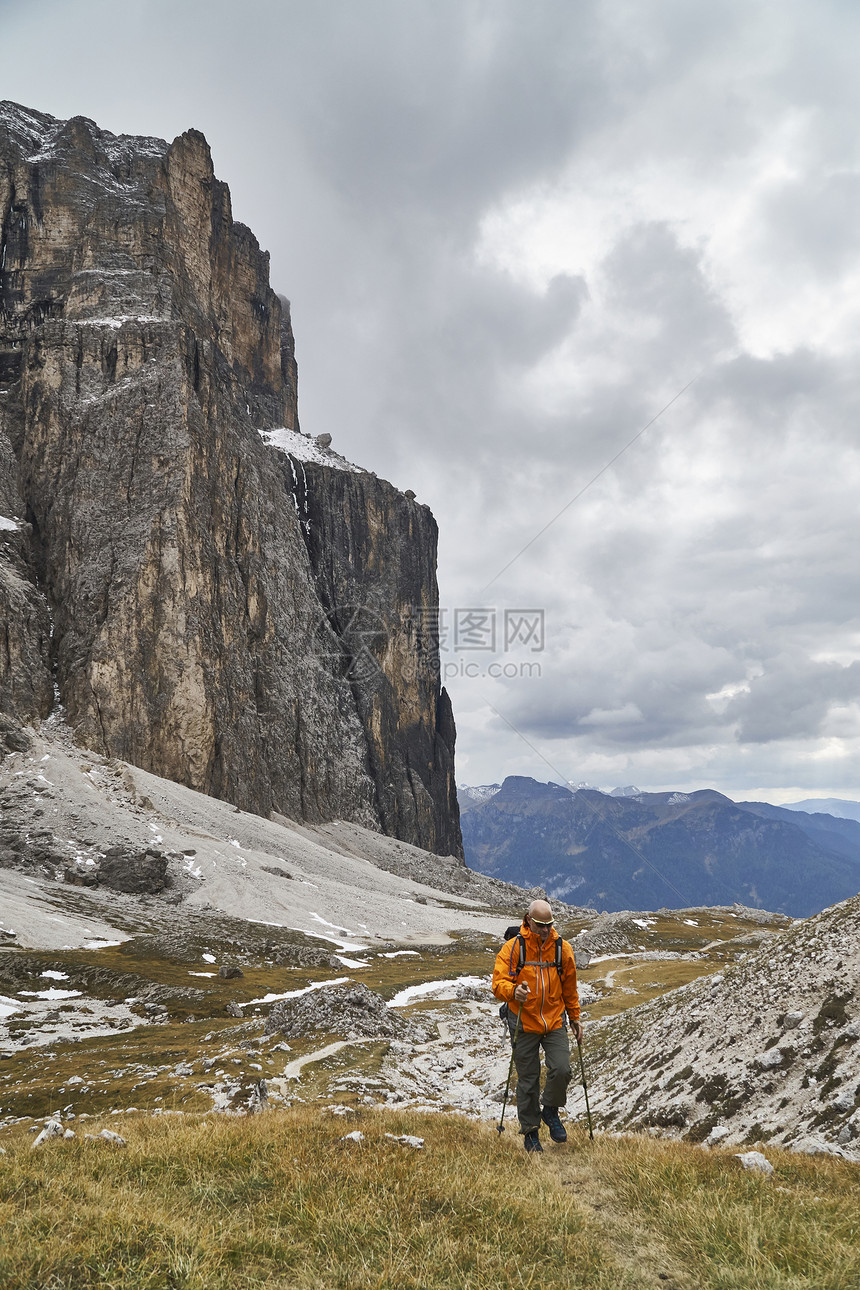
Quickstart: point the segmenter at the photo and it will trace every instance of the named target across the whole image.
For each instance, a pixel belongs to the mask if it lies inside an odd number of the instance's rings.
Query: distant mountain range
[[[508,777],[503,784],[458,790],[467,865],[481,872],[526,886],[544,886],[550,895],[569,903],[608,910],[743,904],[804,918],[860,891],[860,821],[819,812],[812,814],[798,804],[791,808],[759,803],[736,803],[713,789],[687,793],[604,793],[592,788],[570,788],[525,777]]]
[[[786,809],[808,813],[819,813],[860,822],[860,802],[836,798],[824,798],[820,799],[807,799],[794,803],[784,803]]]

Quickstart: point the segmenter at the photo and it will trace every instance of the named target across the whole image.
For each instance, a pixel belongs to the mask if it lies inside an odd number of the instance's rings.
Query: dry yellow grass
[[[454,1118],[364,1115],[348,1123],[308,1110],[238,1120],[206,1118],[194,1122],[141,1118],[124,1122],[125,1149],[102,1143],[52,1141],[34,1152],[23,1135],[0,1161],[0,1217],[4,1233],[0,1278],[4,1290],[86,1290],[94,1286],[121,1290],[209,1290],[268,1287],[416,1290],[434,1285],[472,1290],[538,1286],[602,1290],[634,1284],[616,1270],[611,1256],[590,1228],[590,1219],[549,1176],[529,1166],[515,1135],[500,1142],[485,1129]],[[424,1135],[427,1148],[417,1151],[385,1139],[386,1132]],[[357,1124],[367,1137],[364,1145],[338,1141]]]
[[[52,1142],[34,1151],[26,1133],[4,1136],[8,1154],[0,1157],[0,1284],[4,1290],[236,1290],[325,1287],[332,1290],[521,1289],[632,1290],[665,1285],[670,1290],[853,1290],[860,1286],[860,1169],[832,1160],[769,1152],[777,1168],[773,1178],[745,1174],[730,1154],[639,1138],[589,1140],[576,1128],[568,1146],[527,1158],[515,1132],[503,1135],[453,1116],[368,1112],[346,1121],[306,1108],[245,1119],[140,1117],[109,1121],[129,1139],[126,1149],[81,1140]],[[426,1138],[423,1152],[402,1147],[384,1136],[407,1131]],[[338,1141],[355,1127],[366,1135],[364,1146]]]
[[[617,1240],[616,1253],[632,1239],[644,1248],[656,1238],[679,1273],[677,1285],[712,1290],[856,1290],[860,1285],[860,1167],[826,1156],[811,1157],[765,1148],[775,1171],[772,1176],[745,1172],[734,1157],[738,1148],[714,1151],[644,1137],[604,1138],[586,1158],[571,1152],[557,1159],[555,1166],[562,1183],[588,1194],[604,1194]]]

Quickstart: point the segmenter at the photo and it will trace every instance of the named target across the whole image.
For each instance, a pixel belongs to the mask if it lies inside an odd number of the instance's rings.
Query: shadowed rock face
[[[434,656],[429,671],[416,639],[397,633],[386,650],[398,654],[383,686],[355,675],[334,604],[347,583],[385,611],[388,627],[402,619],[402,605],[435,605],[435,527],[431,515],[365,472],[351,472],[349,522],[340,514],[339,469],[314,472],[313,507],[320,538],[344,544],[326,553],[302,530],[288,458],[262,441],[257,430],[275,426],[297,429],[296,372],[288,306],[268,285],[268,259],[249,230],[232,220],[228,189],[215,178],[204,136],[191,130],[173,142],[110,135],[81,117],[66,123],[5,103],[0,110],[0,511],[11,523],[0,531],[0,707],[22,722],[51,711],[54,680],[78,739],[88,746],[252,810],[314,821],[345,817],[422,846],[461,854],[452,775],[453,727]],[[362,533],[360,568],[353,572],[352,530]],[[340,584],[325,579],[325,566],[339,570]]]
[[[290,460],[282,468],[292,485],[318,593],[342,650],[343,668],[367,737],[368,757],[377,792],[378,809],[384,832],[397,837],[425,837],[428,848],[440,854],[462,854],[454,772],[454,721],[447,693],[439,687],[438,600],[435,572],[437,529],[431,511],[371,474],[333,469],[315,462]]]

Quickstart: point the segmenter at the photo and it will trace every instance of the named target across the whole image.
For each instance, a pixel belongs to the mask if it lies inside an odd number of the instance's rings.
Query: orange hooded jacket
[[[560,974],[555,967],[557,932],[553,927],[544,945],[524,922],[519,931],[525,938],[525,963],[518,974],[519,944],[517,937],[507,940],[496,958],[492,981],[493,995],[508,1004],[514,1018],[520,1006],[514,999],[514,990],[521,981],[529,986],[528,998],[522,1006],[521,1025],[525,1032],[547,1033],[561,1027],[565,1010],[571,1021],[579,1020],[580,1011],[574,955],[569,943],[563,942]]]

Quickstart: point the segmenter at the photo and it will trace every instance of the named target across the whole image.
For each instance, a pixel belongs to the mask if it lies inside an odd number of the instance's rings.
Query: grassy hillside
[[[632,1290],[660,1286],[678,1290],[850,1290],[860,1284],[860,1166],[769,1151],[776,1168],[773,1177],[745,1173],[731,1153],[641,1139],[599,1138],[592,1144],[577,1130],[568,1145],[527,1159],[516,1136],[450,1116],[359,1111],[346,1122],[307,1107],[241,1119],[218,1117],[111,1117],[107,1125],[127,1138],[127,1148],[83,1139],[50,1142],[35,1150],[24,1132],[4,1139],[8,1153],[0,1157],[0,1284],[7,1290],[88,1290],[106,1286],[132,1290],[226,1290],[329,1287],[333,1290],[505,1290],[509,1287],[578,1290]],[[422,1136],[422,1150],[400,1145],[385,1134]],[[340,1141],[356,1128],[366,1136],[363,1144]]]

